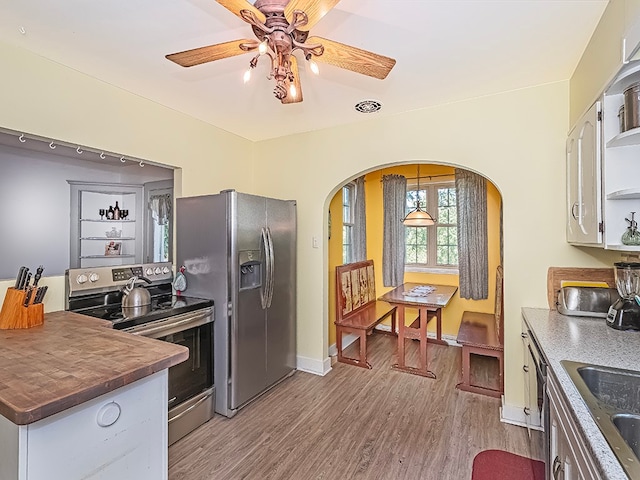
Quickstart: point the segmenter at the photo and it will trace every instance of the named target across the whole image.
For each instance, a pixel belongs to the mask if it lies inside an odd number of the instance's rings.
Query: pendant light
[[[415,208],[406,215],[403,221],[404,226],[418,227],[434,225],[435,221],[431,215],[420,207],[420,201],[419,197],[420,193],[420,167],[418,163],[417,172],[417,191]]]

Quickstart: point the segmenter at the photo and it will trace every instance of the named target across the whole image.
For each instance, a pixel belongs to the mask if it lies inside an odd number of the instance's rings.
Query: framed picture
[[[120,242],[111,241],[106,243],[105,248],[105,256],[113,256],[120,255],[121,251],[122,243]]]

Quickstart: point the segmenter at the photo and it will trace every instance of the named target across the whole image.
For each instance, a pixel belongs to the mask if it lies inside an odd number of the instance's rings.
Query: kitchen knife
[[[42,265],[40,265],[37,269],[34,279],[33,287],[37,287],[39,281],[42,275],[42,273],[44,269]]]
[[[16,279],[15,285],[14,289],[19,289],[21,282],[23,274],[27,267],[23,266],[22,265],[19,269]]]
[[[33,292],[33,288],[28,288],[26,294],[25,299],[23,304],[25,307],[29,305],[29,302],[31,298]]]
[[[42,287],[38,287],[36,293],[33,304],[43,303],[42,302],[45,294],[48,288],[48,286],[44,286]]]
[[[24,283],[23,289],[25,289],[25,290],[29,287],[29,283],[31,279],[32,275],[32,273],[30,272],[28,272],[26,278],[25,285]]]
[[[40,298],[40,302],[43,302],[45,295],[48,289],[48,286],[45,285],[45,286],[41,288],[43,288],[42,293]]]
[[[18,289],[22,290],[25,286],[28,274],[29,269],[26,266],[21,276],[19,284]]]

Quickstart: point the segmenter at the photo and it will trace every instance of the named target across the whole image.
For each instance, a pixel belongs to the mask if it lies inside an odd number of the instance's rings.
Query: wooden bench
[[[366,368],[372,368],[367,359],[366,339],[376,326],[386,318],[391,317],[391,332],[382,332],[396,335],[396,307],[376,299],[373,259],[343,265],[336,267],[336,318],[335,322],[336,332],[337,360],[341,362]],[[359,342],[359,354],[357,358],[348,357],[344,355],[342,346],[343,334],[353,334],[358,336]]]
[[[462,382],[457,385],[458,389],[500,398],[504,390],[504,358],[503,319],[504,308],[503,303],[503,267],[498,265],[496,276],[496,287],[495,310],[494,314],[467,311],[463,312],[461,323],[457,337],[457,341],[462,347]],[[472,354],[497,358],[499,363],[499,385],[497,389],[490,386],[483,386],[472,383],[470,372],[471,356]]]

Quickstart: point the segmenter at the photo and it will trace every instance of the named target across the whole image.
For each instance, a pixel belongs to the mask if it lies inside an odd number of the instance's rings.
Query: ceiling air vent
[[[375,100],[363,100],[355,105],[355,110],[361,113],[375,113],[381,109],[382,105],[379,101]]]

